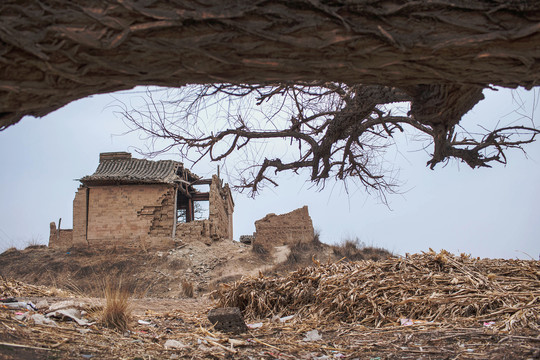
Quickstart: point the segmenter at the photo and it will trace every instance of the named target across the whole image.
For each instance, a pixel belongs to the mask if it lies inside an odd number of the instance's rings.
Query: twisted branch
[[[464,114],[483,97],[481,88],[457,85],[408,87],[403,89],[380,86],[350,85],[317,81],[301,83],[283,83],[272,86],[223,84],[187,88],[175,102],[150,100],[145,111],[138,109],[124,110],[123,115],[133,130],[141,130],[152,138],[163,138],[171,141],[164,151],[176,147],[187,158],[196,153],[195,163],[206,157],[213,161],[222,161],[244,149],[251,149],[255,154],[252,165],[240,169],[240,178],[235,187],[249,190],[254,194],[266,183],[277,184],[271,177],[279,172],[309,169],[311,181],[324,186],[324,182],[331,177],[341,180],[356,179],[369,191],[375,191],[385,200],[385,194],[393,192],[396,185],[389,170],[384,167],[384,154],[396,133],[413,132],[426,135],[433,143],[433,154],[427,164],[433,170],[437,164],[456,159],[464,162],[472,168],[490,167],[493,162],[506,163],[506,150],[514,148],[521,149],[523,145],[533,142],[540,131],[533,126],[509,126],[489,131],[480,137],[457,131],[459,122]],[[197,111],[211,108],[212,104],[229,104],[221,128],[209,132],[206,127],[219,121],[199,118]],[[287,140],[289,145],[285,154],[272,158],[260,156],[261,146],[255,141],[277,139]],[[240,112],[260,106],[262,115],[247,117]],[[395,108],[400,104],[410,103],[410,111]],[[161,110],[174,103],[175,111],[168,113]],[[463,93],[467,99],[459,99],[457,93]],[[427,95],[429,89],[435,94],[432,98]]]

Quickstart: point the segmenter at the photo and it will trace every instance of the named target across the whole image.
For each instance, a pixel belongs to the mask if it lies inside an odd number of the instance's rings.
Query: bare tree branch
[[[456,130],[463,115],[483,98],[482,88],[460,85],[417,86],[400,89],[391,87],[315,81],[311,82],[283,83],[270,86],[238,84],[220,84],[188,87],[179,92],[179,98],[156,101],[150,94],[145,110],[124,108],[123,116],[134,131],[142,131],[151,138],[167,139],[170,143],[161,151],[167,151],[174,147],[186,158],[197,153],[196,161],[206,157],[212,161],[222,161],[243,150],[251,149],[251,166],[246,165],[239,170],[240,178],[236,185],[239,189],[248,189],[254,194],[266,183],[277,185],[273,178],[278,172],[310,169],[310,180],[323,186],[325,181],[332,177],[340,180],[355,179],[368,191],[374,191],[385,200],[385,194],[395,192],[396,184],[389,169],[384,167],[384,155],[397,133],[413,132],[430,138],[434,151],[427,165],[433,170],[437,164],[457,159],[466,163],[472,168],[490,167],[492,162],[506,163],[506,150],[514,148],[521,149],[523,145],[533,142],[540,131],[534,126],[517,125],[502,127],[474,137],[470,132]],[[287,141],[285,148],[279,156],[271,158],[261,150],[260,140]],[[203,109],[217,116],[210,119],[199,116]],[[254,109],[259,109],[260,113],[253,113]]]

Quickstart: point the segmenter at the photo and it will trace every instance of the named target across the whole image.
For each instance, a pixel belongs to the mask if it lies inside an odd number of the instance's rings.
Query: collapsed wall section
[[[209,197],[209,214],[208,219],[202,220],[197,220],[184,223],[178,223],[176,229],[176,238],[187,241],[199,240],[200,241],[205,241],[225,239],[233,239],[232,215],[234,210],[234,204],[228,184],[222,187],[221,181],[217,175],[214,175],[210,184]]]
[[[267,215],[262,219],[255,222],[256,233],[253,243],[264,245],[275,246],[298,243],[298,242],[305,243],[313,241],[314,231],[313,224],[308,212],[308,206],[303,207],[285,214],[277,215],[272,213]]]
[[[49,247],[54,248],[68,248],[72,246],[73,240],[73,229],[57,229],[55,222],[50,222],[50,226]]]

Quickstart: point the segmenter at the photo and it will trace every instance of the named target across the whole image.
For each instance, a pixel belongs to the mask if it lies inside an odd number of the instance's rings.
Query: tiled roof
[[[199,178],[184,168],[182,163],[170,160],[151,161],[149,160],[130,158],[132,159],[102,159],[94,174],[83,177],[80,181],[85,184],[92,183],[107,183],[111,182],[122,183],[161,183],[172,184],[183,179],[182,173],[187,171],[187,177],[190,182]]]

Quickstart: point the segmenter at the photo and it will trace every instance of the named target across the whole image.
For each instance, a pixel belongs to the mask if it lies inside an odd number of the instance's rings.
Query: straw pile
[[[247,278],[221,289],[220,306],[236,306],[242,309],[248,318],[265,318],[277,315],[282,316],[294,314],[326,321],[340,321],[378,327],[397,324],[403,318],[441,323],[453,323],[461,321],[494,322],[499,329],[531,328],[540,331],[540,261],[531,261],[472,258],[466,255],[455,256],[443,250],[438,254],[431,250],[430,252],[376,262],[362,261],[351,263],[317,264],[312,267],[302,269],[280,278],[271,278],[263,276]]]
[[[25,283],[17,280],[0,277],[0,297],[22,297],[45,296],[69,296],[70,294],[66,291],[54,288],[42,286],[38,286]]]

